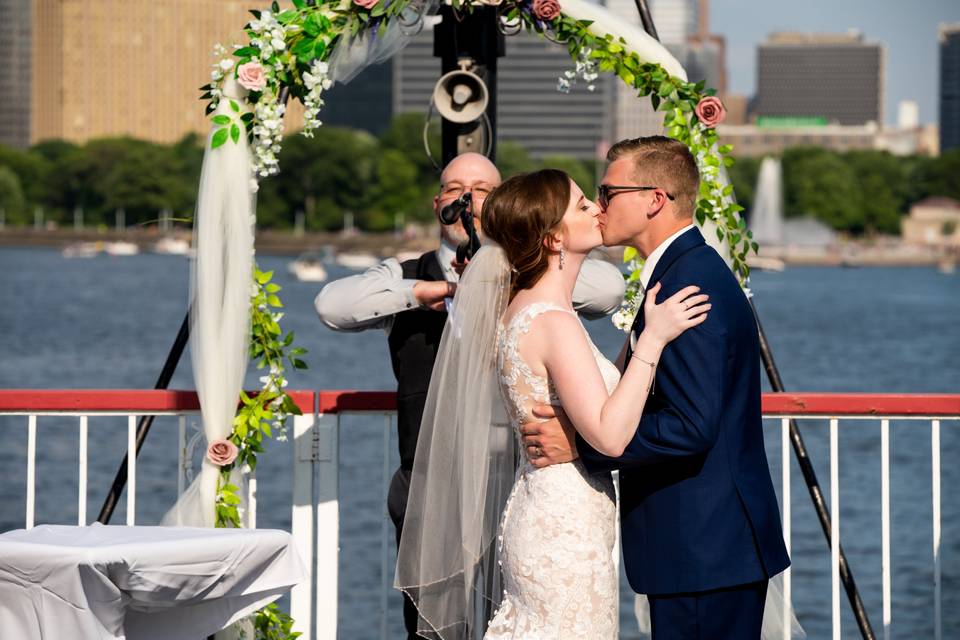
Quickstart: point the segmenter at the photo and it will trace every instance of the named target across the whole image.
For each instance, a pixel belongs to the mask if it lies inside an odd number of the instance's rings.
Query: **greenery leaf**
[[[226,128],[219,128],[214,134],[212,138],[211,144],[211,148],[215,149],[223,145],[226,141],[228,137],[228,132]]]
[[[239,141],[240,133],[240,127],[235,123],[230,126],[230,136],[233,142],[236,143]]]

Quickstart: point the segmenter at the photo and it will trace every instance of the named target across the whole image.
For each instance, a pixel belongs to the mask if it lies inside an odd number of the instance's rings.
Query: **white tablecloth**
[[[104,526],[98,524],[87,527],[47,525],[0,535],[0,638],[23,640],[97,639],[180,640],[202,639],[272,601],[306,577],[304,569],[287,531],[263,530]]]

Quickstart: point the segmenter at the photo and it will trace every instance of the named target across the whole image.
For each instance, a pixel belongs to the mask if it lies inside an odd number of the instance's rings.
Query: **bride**
[[[613,557],[616,520],[611,476],[590,476],[579,461],[537,470],[518,455],[517,428],[532,419],[531,409],[538,404],[562,405],[580,434],[598,451],[618,457],[635,430],[653,377],[653,366],[664,346],[683,331],[704,321],[710,305],[696,287],[687,287],[659,305],[651,295],[644,309],[646,326],[621,380],[618,366],[601,356],[573,311],[571,296],[583,258],[602,243],[597,208],[563,171],[549,169],[510,178],[488,197],[483,213],[485,234],[497,244],[483,247],[463,275],[433,373],[411,484],[410,499],[399,554],[395,585],[410,594],[420,613],[420,633],[426,637],[453,638],[476,636],[493,613],[485,638],[571,637],[576,638],[616,638],[618,588]],[[506,404],[507,424],[496,417]]]

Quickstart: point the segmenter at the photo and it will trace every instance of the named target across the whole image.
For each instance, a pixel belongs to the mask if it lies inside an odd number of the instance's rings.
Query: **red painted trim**
[[[318,392],[319,399],[317,412],[326,414],[350,411],[396,411],[396,396],[395,392],[371,391],[340,391],[324,390]]]
[[[181,390],[20,390],[1,389],[0,394],[0,411],[115,411],[146,414],[153,412],[199,411],[200,407],[196,392]],[[308,391],[291,391],[290,395],[304,413],[313,412],[313,393]]]
[[[960,416],[960,394],[849,394],[827,393],[768,393],[763,395],[763,411],[765,415],[808,415],[839,416],[862,415],[893,416]],[[1,389],[0,394],[0,411],[114,411],[140,413],[200,410],[196,392],[177,390],[33,390]],[[320,413],[329,413],[369,411],[396,411],[396,398],[394,392],[323,390],[315,393],[310,391],[290,391],[291,396],[304,413],[313,412],[316,397]]]
[[[766,415],[778,414],[797,415],[820,415],[840,417],[846,415],[908,416],[960,416],[960,394],[852,394],[830,393],[768,393],[763,395],[762,411]]]

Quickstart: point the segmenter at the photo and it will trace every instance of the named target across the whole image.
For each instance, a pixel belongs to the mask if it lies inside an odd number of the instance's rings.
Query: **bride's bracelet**
[[[657,365],[656,361],[648,361],[638,356],[636,351],[631,354],[631,358],[635,359],[651,367],[651,377],[650,384],[647,390],[650,395],[654,392],[655,380],[655,370]]]

